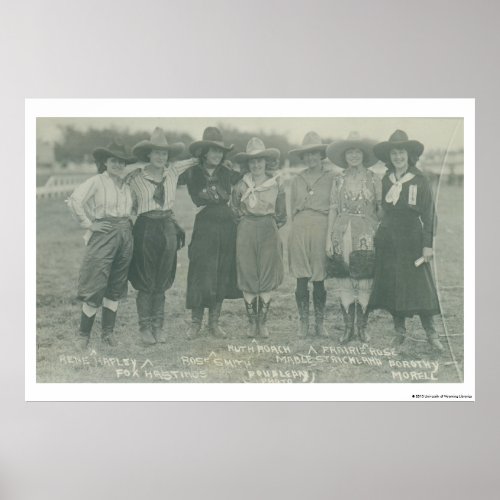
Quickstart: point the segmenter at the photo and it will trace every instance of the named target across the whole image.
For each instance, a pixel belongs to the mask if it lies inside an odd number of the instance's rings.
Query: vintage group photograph
[[[185,116],[36,116],[36,162],[27,164],[36,186],[36,284],[36,331],[26,337],[36,344],[36,383],[277,384],[409,384],[464,383],[464,186],[474,173],[464,161],[464,118],[459,116],[271,116],[257,116],[199,115],[191,105]]]

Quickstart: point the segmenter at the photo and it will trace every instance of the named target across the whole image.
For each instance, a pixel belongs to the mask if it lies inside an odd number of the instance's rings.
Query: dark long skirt
[[[78,286],[78,298],[83,301],[96,307],[100,306],[104,297],[116,301],[127,295],[127,274],[132,256],[133,244],[131,221],[127,218],[107,218],[100,220],[112,223],[112,228],[108,233],[94,232],[90,238],[80,271]]]
[[[422,256],[423,242],[422,226],[417,214],[407,211],[393,211],[385,214],[384,218],[375,235],[375,271],[373,288],[370,300],[370,309],[384,309],[396,315],[410,317],[416,314],[423,314],[432,315],[441,313],[436,289],[429,264],[425,263],[416,268],[413,262]]]
[[[134,245],[134,250],[129,272],[129,279],[133,287],[137,290],[149,293],[157,293],[166,291],[171,287],[175,279],[177,265],[178,233],[178,228],[171,216],[171,212],[157,213],[147,213],[139,215],[133,229]]]
[[[237,228],[232,212],[228,206],[224,205],[206,207],[196,215],[191,242],[188,248],[189,263],[187,285],[186,309],[190,309],[213,306],[224,299],[242,298],[242,292],[237,288],[236,271],[236,236]]]
[[[238,225],[237,238],[237,264],[238,286],[242,291],[255,294],[273,291],[282,283],[284,275],[283,262],[283,252],[282,243],[275,220],[271,214],[267,216],[245,216]]]

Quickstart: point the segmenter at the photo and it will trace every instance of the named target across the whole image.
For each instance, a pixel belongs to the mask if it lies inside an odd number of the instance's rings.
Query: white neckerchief
[[[248,187],[241,199],[242,202],[248,198],[248,206],[253,209],[257,203],[257,198],[254,192],[259,192],[264,191],[270,188],[276,184],[276,179],[283,173],[279,171],[279,173],[272,177],[268,179],[258,186],[255,186],[255,184],[250,173],[245,174],[243,180]]]
[[[394,205],[398,202],[402,188],[402,184],[407,182],[413,179],[416,176],[408,171],[403,177],[398,180],[396,180],[394,173],[389,174],[389,178],[393,185],[391,187],[387,193],[385,199],[386,203],[391,203]]]

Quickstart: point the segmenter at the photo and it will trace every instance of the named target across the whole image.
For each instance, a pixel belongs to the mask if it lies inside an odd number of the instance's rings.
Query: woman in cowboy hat
[[[290,151],[290,155],[299,157],[307,168],[292,180],[291,187],[291,213],[293,221],[288,241],[289,264],[291,274],[298,280],[295,294],[300,319],[299,336],[307,336],[309,329],[309,294],[308,283],[311,279],[313,283],[313,301],[315,312],[315,335],[327,335],[323,326],[326,292],[323,281],[326,277],[326,255],[325,250],[330,198],[334,173],[325,169],[322,161],[325,157],[326,146],[316,132],[309,132],[304,138],[301,147]]]
[[[262,140],[254,137],[247,144],[246,152],[237,154],[233,160],[250,170],[233,189],[231,199],[231,207],[239,219],[236,250],[238,286],[242,291],[249,322],[248,337],[254,337],[259,334],[264,337],[269,337],[266,321],[273,291],[282,283],[284,274],[282,252],[282,242],[277,230],[286,223],[286,202],[284,189],[277,181],[278,176],[272,177],[266,173],[266,165],[268,161],[274,163],[279,160],[280,150],[273,148],[266,149]]]
[[[133,243],[131,229],[132,196],[129,187],[124,181],[126,165],[136,161],[127,154],[124,145],[113,142],[107,146],[94,149],[93,154],[99,173],[77,187],[67,201],[68,206],[79,222],[81,227],[87,229],[84,239],[87,246],[79,277],[78,288],[78,298],[83,301],[78,339],[79,348],[85,349],[88,345],[97,309],[102,305],[102,341],[111,346],[116,345],[114,329],[119,299],[127,294],[127,274],[132,255]]]
[[[173,213],[178,177],[188,169],[198,163],[195,159],[166,163],[184,150],[184,145],[180,143],[169,144],[162,129],[157,127],[153,132],[150,139],[141,141],[134,146],[132,152],[135,157],[146,164],[132,172],[128,179],[134,200],[135,210],[138,216],[133,230],[134,240],[134,251],[129,273],[129,279],[133,287],[138,291],[136,301],[139,323],[140,338],[143,344],[148,345],[167,342],[163,331],[165,296],[165,291],[171,287],[175,278],[177,263],[177,251],[184,245],[184,233],[175,221]]]
[[[388,169],[382,181],[382,199],[383,217],[375,237],[376,260],[373,289],[369,307],[385,309],[393,315],[396,336],[394,342],[399,345],[404,342],[406,333],[405,318],[418,314],[430,345],[437,351],[442,352],[443,348],[435,330],[432,316],[440,313],[439,302],[430,267],[436,218],[432,194],[428,181],[416,166],[417,161],[424,149],[424,145],[416,140],[410,140],[404,131],[396,130],[387,141],[375,145],[374,152],[377,158],[385,163]]]
[[[213,336],[226,337],[226,333],[219,327],[219,318],[223,299],[238,298],[242,296],[241,291],[237,288],[236,275],[236,224],[233,213],[228,205],[232,187],[241,177],[240,173],[232,169],[229,162],[225,161],[225,155],[234,148],[225,144],[221,132],[215,127],[206,127],[201,140],[193,142],[189,147],[190,153],[200,160],[200,164],[187,172],[180,178],[180,183],[187,184],[188,191],[197,210],[192,236],[188,251],[189,262],[187,288],[186,307],[192,311],[192,322],[186,336],[191,339],[199,335],[205,307],[209,309],[209,331]]]
[[[343,173],[335,178],[331,193],[326,252],[329,258],[328,272],[334,281],[334,289],[339,295],[345,326],[345,330],[340,343],[348,343],[354,336],[354,324],[357,316],[358,337],[363,342],[369,342],[369,337],[366,332],[366,326],[368,313],[367,309],[373,280],[373,270],[374,250],[373,241],[378,222],[377,216],[380,212],[381,198],[381,181],[372,171],[366,169],[378,161],[373,152],[374,142],[360,138],[358,133],[352,131],[347,140],[332,143],[327,147],[326,153],[331,162],[343,169]]]

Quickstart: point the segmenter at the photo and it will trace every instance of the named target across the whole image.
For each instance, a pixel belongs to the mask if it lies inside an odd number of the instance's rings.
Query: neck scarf
[[[389,178],[393,185],[391,187],[387,193],[385,199],[386,203],[392,203],[394,206],[398,202],[402,188],[402,184],[407,182],[413,179],[416,176],[408,171],[406,174],[397,181],[394,173],[389,174]]]
[[[248,207],[253,208],[256,206],[257,202],[256,192],[261,192],[267,190],[276,184],[276,180],[281,174],[281,172],[273,177],[266,180],[258,186],[256,186],[250,173],[246,174],[243,178],[243,182],[244,181],[248,187],[241,199],[242,202],[248,198]]]

